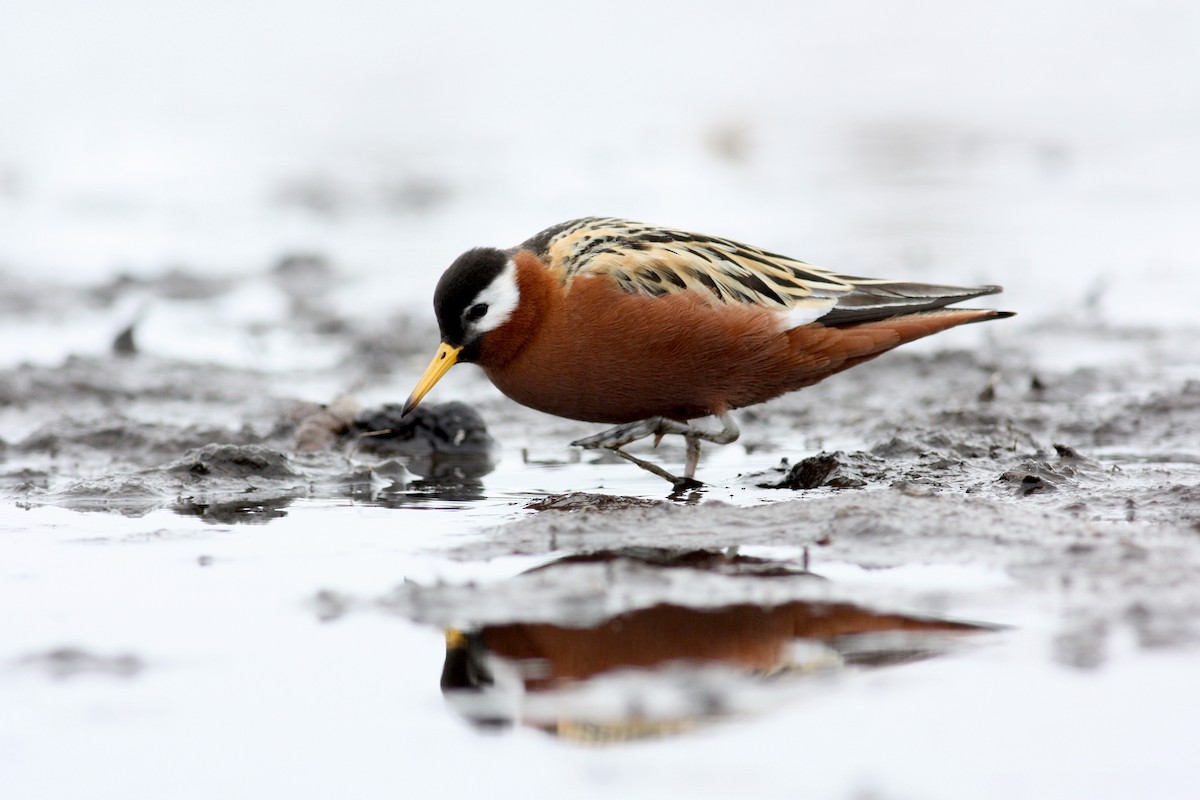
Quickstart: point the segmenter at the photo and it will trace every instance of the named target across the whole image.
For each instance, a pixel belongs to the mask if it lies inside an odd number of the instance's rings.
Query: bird
[[[730,412],[806,387],[906,343],[963,324],[1013,316],[1011,312],[987,309],[946,308],[953,303],[1002,291],[1000,286],[959,287],[847,275],[730,239],[609,217],[586,217],[553,225],[512,248],[480,247],[468,250],[451,263],[435,286],[433,304],[442,342],[401,410],[407,415],[455,363],[476,363],[503,394],[525,406],[560,417],[615,426],[571,443],[586,449],[606,449],[670,481],[678,489],[703,485],[695,479],[702,441],[725,445],[738,439],[739,429]],[[666,435],[681,435],[687,445],[683,475],[679,476],[621,449],[630,442],[653,436],[656,444]],[[704,417],[716,417],[720,428],[696,423]]]

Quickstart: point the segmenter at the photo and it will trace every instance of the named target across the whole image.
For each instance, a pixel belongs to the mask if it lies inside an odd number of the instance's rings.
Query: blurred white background
[[[1011,325],[1035,325],[1050,318],[1142,325],[1191,324],[1200,280],[1200,152],[1200,7],[1185,0],[972,4],[949,2],[610,2],[606,4],[339,2],[6,0],[0,13],[0,272],[7,281],[101,282],[119,273],[154,275],[175,268],[208,275],[259,275],[288,252],[322,253],[346,278],[340,307],[368,317],[410,308],[426,316],[433,282],[455,254],[476,244],[513,245],[551,223],[587,214],[618,215],[737,238],[846,272],[948,282],[997,282],[1008,288],[999,305],[1023,312]],[[29,351],[5,337],[9,357]],[[152,325],[142,345],[156,350]]]

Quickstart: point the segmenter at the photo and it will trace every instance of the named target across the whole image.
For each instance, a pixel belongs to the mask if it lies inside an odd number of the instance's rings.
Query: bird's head
[[[441,277],[434,292],[434,308],[440,329],[441,343],[435,356],[405,404],[403,414],[410,412],[455,363],[478,361],[484,335],[502,326],[512,317],[520,298],[515,265],[512,253],[494,248],[475,248],[458,257]]]

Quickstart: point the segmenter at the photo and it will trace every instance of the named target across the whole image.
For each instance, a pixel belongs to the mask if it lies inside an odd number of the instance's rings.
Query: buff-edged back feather
[[[846,325],[938,308],[973,297],[1000,291],[998,286],[956,287],[857,277],[839,273],[729,239],[605,217],[589,217],[558,224],[539,233],[518,247],[532,251],[567,286],[578,275],[609,276],[624,291],[653,297],[684,291],[696,292],[713,304],[750,303],[784,313],[798,325],[818,319],[825,325]]]

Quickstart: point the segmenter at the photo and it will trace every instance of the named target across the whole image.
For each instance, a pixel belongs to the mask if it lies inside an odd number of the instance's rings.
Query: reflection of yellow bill
[[[402,411],[402,417],[411,411],[456,362],[459,354],[463,350],[461,346],[455,347],[443,342],[439,347],[436,354],[407,400]]]
[[[466,637],[460,629],[453,628],[449,628],[444,631],[446,647],[449,650],[454,650],[466,648],[467,643]]]

